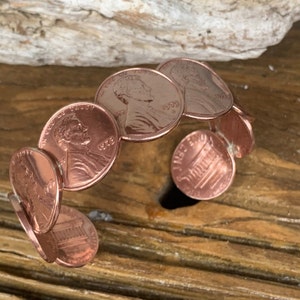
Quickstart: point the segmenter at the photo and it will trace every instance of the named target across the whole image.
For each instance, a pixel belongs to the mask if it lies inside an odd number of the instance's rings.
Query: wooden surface
[[[253,153],[247,157],[237,161],[237,173],[233,185],[225,194],[214,200],[197,202],[186,199],[173,188],[169,175],[169,163],[171,154],[179,140],[189,132],[206,125],[195,121],[183,120],[178,128],[164,138],[148,143],[122,143],[121,152],[110,173],[98,184],[82,192],[64,192],[63,203],[77,208],[84,213],[92,215],[101,240],[100,248],[93,263],[79,269],[68,269],[44,262],[34,250],[21,228],[6,197],[11,188],[8,179],[8,163],[12,152],[23,146],[36,146],[42,127],[51,115],[62,106],[77,101],[92,101],[99,82],[119,69],[14,66],[0,65],[0,272],[0,299],[225,299],[300,299],[300,137],[300,23],[296,23],[284,40],[278,45],[269,49],[260,59],[211,64],[226,81],[245,107],[255,116],[254,129],[257,145]]]

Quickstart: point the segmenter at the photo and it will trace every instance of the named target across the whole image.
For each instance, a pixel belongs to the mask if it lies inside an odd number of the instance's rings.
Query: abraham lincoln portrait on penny
[[[156,100],[153,94],[151,87],[146,84],[139,75],[127,75],[121,77],[114,83],[113,90],[114,95],[124,104],[126,105],[126,110],[118,116],[118,121],[122,124],[126,134],[144,134],[157,132],[170,124],[174,119],[161,109],[155,108],[154,104]]]
[[[62,118],[57,123],[53,133],[54,140],[64,153],[64,157],[60,161],[63,169],[65,184],[71,186],[76,183],[88,181],[104,168],[109,161],[110,158],[102,152],[101,154],[92,152],[89,146],[91,142],[91,137],[89,134],[89,128],[80,119],[75,112],[72,112]]]
[[[34,158],[30,152],[23,151],[16,161],[12,164],[14,171],[12,176],[15,188],[21,200],[26,212],[27,213],[34,230],[44,230],[48,227],[50,217],[52,214],[55,196],[55,182],[53,178],[48,178],[42,175],[40,170]]]
[[[205,118],[210,118],[216,116],[216,114],[222,113],[227,111],[228,102],[231,102],[230,95],[223,85],[222,81],[210,71],[204,67],[197,64],[186,61],[178,61],[169,71],[169,75],[179,87],[183,94],[187,107],[187,112],[192,114],[196,113],[199,114]]]

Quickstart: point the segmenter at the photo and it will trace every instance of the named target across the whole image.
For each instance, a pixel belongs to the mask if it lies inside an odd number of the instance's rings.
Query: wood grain
[[[84,191],[64,193],[63,203],[77,208],[91,217],[97,228],[101,243],[94,262],[80,269],[68,269],[44,262],[34,250],[21,228],[7,199],[7,192],[11,190],[8,178],[8,164],[12,152],[23,146],[36,146],[43,125],[55,111],[64,105],[77,101],[92,101],[100,81],[121,68],[95,68],[39,67],[0,65],[0,235],[0,299],[191,299],[300,299],[300,118],[300,23],[296,23],[285,39],[278,45],[269,49],[263,56],[255,60],[211,64],[229,85],[243,106],[255,116],[254,129],[257,146],[251,155],[237,161],[237,173],[234,183],[226,193],[214,200],[196,202],[185,198],[173,186],[169,172],[170,157],[177,144],[187,133],[208,125],[192,120],[184,119],[178,127],[164,138],[146,143],[122,143],[120,153],[111,171],[100,183]]]

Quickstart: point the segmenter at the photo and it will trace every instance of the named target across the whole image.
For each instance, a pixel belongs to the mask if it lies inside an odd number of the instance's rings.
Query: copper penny
[[[61,265],[68,267],[79,267],[84,265],[91,261],[97,253],[99,244],[97,231],[93,224],[86,216],[75,209],[67,206],[61,206],[61,212],[55,225],[52,230],[58,250],[58,255],[56,262]]]
[[[10,162],[9,171],[10,181],[14,192],[21,200],[25,210],[29,218],[29,221],[34,231],[38,233],[44,233],[49,231],[53,226],[58,216],[59,212],[62,188],[62,181],[61,174],[57,165],[45,152],[34,148],[25,147],[17,151],[13,154]]]
[[[251,124],[246,115],[241,111],[239,107],[237,109],[234,105],[233,109],[218,119],[215,124],[215,131],[219,134],[224,138],[225,138],[234,156],[238,158],[241,158],[250,153],[253,149],[255,144],[254,137]]]
[[[21,203],[19,203],[17,196],[12,193],[9,193],[8,197],[21,224],[27,235],[38,252],[42,258],[46,261],[50,263],[55,261],[57,257],[58,253],[58,249],[57,248],[51,231],[47,233],[41,234],[36,234],[33,230],[25,211]]]
[[[180,88],[183,94],[186,105],[184,115],[201,120],[207,120],[215,118],[229,111],[233,104],[233,95],[224,81],[205,63],[186,58],[176,58],[167,61],[161,64],[156,69],[165,74],[173,80]]]
[[[255,118],[253,115],[252,115],[247,111],[243,108],[236,98],[234,100],[233,109],[237,110],[235,111],[237,112],[242,116],[247,119],[250,123],[254,122]]]
[[[206,130],[198,130],[187,135],[179,144],[176,148],[173,154],[171,164],[171,173],[176,186],[189,197],[199,200],[208,200],[218,196],[228,189],[233,180],[235,172],[235,163],[233,158],[228,152],[225,145],[219,137],[213,132]]]
[[[110,76],[100,85],[96,94],[95,102],[102,105],[112,112],[118,123],[121,131],[122,138],[131,141],[143,141],[152,140],[162,136],[167,133],[175,127],[181,118],[184,108],[184,104],[181,92],[178,88],[169,78],[157,71],[145,68],[132,68],[121,71]]]
[[[79,102],[64,107],[55,113],[46,124],[41,134],[38,145],[41,148],[52,154],[58,161],[61,166],[63,174],[64,189],[73,191],[84,189],[92,185],[105,176],[111,167],[117,156],[119,148],[119,141],[120,141],[118,128],[115,120],[111,114],[103,108],[93,103]]]

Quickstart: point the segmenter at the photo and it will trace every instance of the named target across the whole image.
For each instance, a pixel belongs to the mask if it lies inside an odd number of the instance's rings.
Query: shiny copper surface
[[[244,106],[243,108],[242,106],[237,99],[236,97],[234,100],[233,109],[242,116],[246,119],[251,123],[253,123],[255,121],[255,117],[251,114],[250,113],[249,111],[245,110]]]
[[[99,244],[97,231],[93,224],[84,214],[73,208],[66,206],[62,206],[60,215],[52,231],[58,250],[58,255],[56,262],[61,265],[68,267],[79,267],[84,265],[91,261],[97,253]]]
[[[176,186],[189,197],[199,200],[208,200],[218,196],[228,189],[233,180],[235,172],[235,163],[233,158],[228,152],[226,146],[220,138],[213,132],[205,130],[198,130],[187,135],[178,145],[173,154],[171,164],[171,173]]]
[[[211,131],[205,130],[197,130],[184,137],[174,151],[171,162],[171,173],[175,184],[186,196],[199,200],[208,200],[219,196],[229,188],[235,175],[235,165],[234,156],[242,157],[251,152],[254,145],[254,138],[251,124],[253,117],[243,109],[238,102],[234,103],[233,96],[228,87],[208,64],[185,58],[175,58],[160,64],[156,70],[145,68],[131,68],[116,73],[107,78],[99,87],[95,97],[96,104],[84,102],[73,103],[62,108],[53,115],[46,124],[41,134],[38,145],[40,149],[25,147],[13,154],[10,164],[10,179],[14,192],[9,194],[9,198],[22,226],[38,252],[44,260],[68,267],[80,267],[92,261],[98,251],[99,243],[97,230],[88,217],[73,208],[60,205],[62,189],[73,191],[85,189],[104,177],[110,169],[118,154],[121,138],[128,141],[146,141],[158,138],[166,134],[178,124],[183,114],[196,119],[209,121]]]
[[[100,86],[96,94],[95,102],[102,105],[112,112],[118,123],[121,131],[122,138],[131,141],[141,141],[152,140],[162,136],[167,133],[175,127],[180,119],[184,109],[184,104],[180,90],[169,78],[157,71],[145,68],[132,68],[115,73],[106,79]]]
[[[46,124],[42,132],[38,143],[39,147],[50,153],[57,159],[61,166],[63,174],[64,189],[73,191],[85,189],[95,183],[106,175],[116,158],[119,150],[119,131],[115,120],[108,111],[93,103],[79,102],[64,107],[55,113]]]
[[[28,237],[42,258],[46,261],[50,263],[56,260],[58,254],[58,250],[53,237],[51,231],[47,233],[41,234],[36,234],[33,230],[25,211],[21,203],[19,203],[18,197],[11,192],[8,196],[10,201],[19,220]]]
[[[58,216],[59,212],[62,186],[62,179],[57,164],[42,150],[26,147],[15,152],[12,156],[9,169],[10,181],[14,192],[20,199],[29,219],[29,221],[34,231],[38,233],[44,233],[50,230],[53,226]]]
[[[248,154],[253,150],[255,143],[252,127],[247,115],[242,111],[240,107],[234,107],[230,111],[215,121],[214,127],[214,131],[215,131],[224,138],[229,145],[229,149],[236,158],[241,158]]]
[[[233,104],[233,95],[224,81],[205,63],[186,58],[175,58],[162,63],[156,69],[165,74],[173,80],[180,88],[183,94],[186,103],[184,115],[201,120],[207,120],[215,118],[229,111]]]

